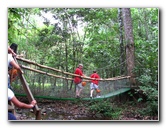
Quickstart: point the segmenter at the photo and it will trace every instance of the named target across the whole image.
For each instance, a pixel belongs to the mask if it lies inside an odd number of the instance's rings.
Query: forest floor
[[[115,118],[104,116],[103,116],[101,110],[99,115],[98,111],[94,112],[95,111],[90,111],[90,107],[89,106],[93,104],[97,104],[96,102],[76,100],[72,101],[64,101],[56,100],[58,101],[46,100],[38,100],[38,106],[41,110],[41,120],[60,121],[64,121],[62,120],[69,121],[79,121],[77,120],[92,121],[98,120],[100,121],[104,120],[111,121],[140,121],[149,120],[158,121],[158,115],[154,116],[142,115],[141,114],[137,112],[144,109],[146,104],[144,103],[134,104],[133,102],[129,102],[123,103],[118,101],[114,101],[114,107],[119,108],[120,108],[120,114]],[[17,115],[16,115],[18,120],[35,120],[35,116],[32,109],[16,109]],[[26,102],[27,102],[25,98],[21,98],[20,100]],[[99,101],[102,102],[104,101]],[[104,103],[99,103],[102,104]]]

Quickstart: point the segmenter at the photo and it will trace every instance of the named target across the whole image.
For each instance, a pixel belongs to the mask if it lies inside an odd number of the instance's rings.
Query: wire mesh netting
[[[24,76],[28,85],[31,91],[34,96],[50,97],[59,98],[74,98],[75,96],[75,92],[76,88],[74,83],[73,80],[64,79],[60,78],[56,78],[51,76],[49,76],[46,74],[42,74],[38,73],[28,70],[23,70],[24,72]],[[122,88],[130,87],[130,83],[128,78],[122,78],[124,79],[99,81],[99,88],[101,91],[100,95],[105,96],[103,95],[107,95],[107,94],[118,90]],[[12,84],[13,90],[16,94],[25,94],[24,90],[18,77]],[[83,79],[83,81],[86,81],[86,85],[81,93],[81,97],[85,97],[85,98],[90,96],[90,85],[91,81],[89,80]],[[52,71],[51,74],[62,75],[64,76],[64,74],[55,72]],[[96,91],[94,91],[94,96],[96,96]]]

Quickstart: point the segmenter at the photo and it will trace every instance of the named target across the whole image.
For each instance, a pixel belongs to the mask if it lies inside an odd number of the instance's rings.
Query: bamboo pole
[[[69,80],[73,80],[73,78],[69,78],[56,75],[42,71],[35,69],[22,65],[19,66],[24,69],[25,69],[39,73],[44,74],[49,76],[53,76],[53,77],[65,79]]]
[[[32,103],[30,102],[34,100],[34,98],[28,85],[23,75],[21,73],[20,75],[20,80],[23,86],[25,92],[26,92],[29,102]],[[36,114],[36,120],[40,120],[41,118],[41,114],[40,109],[39,109],[37,104],[36,104],[33,109],[34,111],[35,116]]]
[[[56,75],[42,71],[35,69],[22,65],[20,65],[21,68],[32,71],[43,74],[50,76],[57,77],[55,78],[60,78],[69,80],[73,80],[73,78],[69,78],[61,76]],[[130,78],[130,76],[122,76],[124,77],[117,76],[119,77],[115,77],[106,79],[97,79],[100,81],[113,81],[121,79]],[[88,79],[83,81],[87,81],[87,82],[91,80],[98,80],[94,78],[85,77],[81,76],[78,76],[84,79]]]
[[[29,63],[30,64],[32,64],[42,68],[50,69],[51,70],[65,74],[73,76],[76,76],[81,78],[90,80],[94,80],[94,78],[87,77],[75,74],[69,73],[70,72],[61,71],[61,70],[50,67],[43,65],[37,63],[26,59],[17,57],[18,60]],[[110,81],[113,80],[111,81],[122,79],[129,78],[132,76],[117,76],[119,77],[115,77],[106,79],[100,79],[100,81]],[[36,72],[44,74],[48,74],[49,75],[57,78],[61,78],[65,79],[74,80],[72,78],[68,78],[64,77],[51,74],[49,74],[45,72],[39,70],[37,71]],[[28,69],[29,70],[34,71],[36,70],[28,67],[26,67],[22,65],[24,69]]]
[[[65,74],[73,76],[75,76],[82,77],[80,75],[74,74],[67,72],[57,69],[43,65],[37,63],[26,59],[17,57],[18,60],[29,63],[30,64],[32,64],[42,68],[50,69],[51,70]]]
[[[24,77],[22,73],[20,73],[19,77],[20,75],[20,80],[23,86],[24,90],[27,95],[28,99],[30,103],[34,100],[34,98],[30,89],[27,83],[25,78]],[[35,116],[36,114],[36,120],[41,120],[41,114],[40,109],[39,109],[37,104],[36,104],[33,109],[34,111]],[[18,63],[15,57],[14,58],[15,61],[18,65]]]
[[[123,77],[117,76],[119,77],[115,77],[104,79],[102,80],[107,81],[111,81],[123,79],[130,78],[132,76],[121,76]]]

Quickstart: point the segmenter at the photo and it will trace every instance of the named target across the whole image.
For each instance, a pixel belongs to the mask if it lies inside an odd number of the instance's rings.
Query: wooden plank
[[[25,76],[24,78],[23,74],[19,74],[20,80],[23,86],[23,88],[27,96],[30,103],[34,100],[35,100],[29,87],[29,86],[26,81]],[[36,116],[36,120],[41,120],[41,112],[37,104],[36,104],[33,109],[34,113]],[[15,57],[14,58],[15,61],[18,65],[18,63]]]
[[[23,86],[25,92],[27,96],[30,103],[34,100],[35,100],[32,94],[28,84],[27,83],[23,75],[21,73],[20,76],[20,80]],[[36,120],[40,120],[41,118],[41,113],[39,108],[37,104],[36,104],[34,108],[33,107],[34,113],[36,116]]]

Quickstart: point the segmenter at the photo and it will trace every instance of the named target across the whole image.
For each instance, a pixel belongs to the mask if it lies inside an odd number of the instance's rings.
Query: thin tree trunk
[[[123,75],[124,75],[125,71],[124,69],[125,67],[125,62],[124,64],[125,58],[124,50],[123,37],[123,28],[122,13],[122,9],[120,8],[118,9],[118,13],[119,27],[119,31],[120,37],[119,42],[120,40],[120,74]]]

